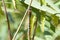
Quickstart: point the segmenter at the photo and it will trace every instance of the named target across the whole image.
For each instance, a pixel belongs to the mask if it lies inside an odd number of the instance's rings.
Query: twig
[[[31,13],[32,15],[31,7],[28,12],[29,16],[29,22],[28,33],[28,40],[31,40]]]
[[[31,17],[32,11],[30,10],[32,10],[30,6],[29,8],[28,12],[29,18],[29,22],[28,33],[28,40],[31,40]],[[31,1],[30,5],[31,5],[33,0],[31,0]]]
[[[2,3],[4,7],[4,13],[6,13],[6,17],[8,26],[8,30],[9,40],[13,40],[12,39],[10,28],[10,25],[8,17],[8,15],[6,7],[4,0],[2,0]]]
[[[32,3],[32,0],[31,0],[30,4],[27,9],[22,19],[22,20],[19,25],[16,32],[15,33],[12,39],[13,40],[15,40],[15,38],[23,22],[28,11]]]

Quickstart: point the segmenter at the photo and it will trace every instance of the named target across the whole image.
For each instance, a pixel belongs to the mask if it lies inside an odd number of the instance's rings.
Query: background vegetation
[[[31,5],[30,4],[31,2],[31,0],[0,0],[0,40],[29,40],[28,38],[32,38],[30,40],[60,40],[60,0],[32,0],[32,3]],[[20,27],[17,33],[17,35],[14,34],[16,34],[16,29],[17,31],[18,27]],[[8,23],[6,22],[9,22],[10,27],[10,31],[9,28]],[[23,18],[24,16],[25,15],[25,18]],[[29,7],[28,11],[27,9]],[[23,21],[20,20],[24,19],[23,20]],[[30,33],[29,35],[27,34]],[[31,6],[30,8],[29,6],[30,6]],[[6,11],[5,9],[6,7]],[[26,13],[26,15],[24,14]],[[8,16],[8,20],[7,18]],[[30,26],[30,30],[29,28]],[[11,32],[11,36],[10,34]],[[15,38],[14,36],[15,35]]]

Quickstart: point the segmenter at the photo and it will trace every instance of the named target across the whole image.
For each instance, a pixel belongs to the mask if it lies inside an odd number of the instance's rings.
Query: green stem
[[[34,40],[35,34],[36,34],[37,24],[37,18],[36,20],[34,30],[32,40]]]

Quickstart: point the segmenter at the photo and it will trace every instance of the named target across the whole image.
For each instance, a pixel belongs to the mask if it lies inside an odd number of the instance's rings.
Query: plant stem
[[[22,19],[22,20],[19,25],[12,39],[13,40],[15,40],[15,38],[19,30],[20,29],[23,22],[29,9],[31,5],[33,0],[31,0],[30,4],[27,9]]]
[[[37,24],[37,17],[36,20],[34,30],[32,40],[34,40],[35,34],[36,34]]]
[[[29,16],[29,22],[28,33],[28,40],[31,40],[31,10],[30,8],[28,12]]]
[[[4,0],[2,0],[2,3],[4,7],[4,13],[6,13],[6,17],[8,26],[8,34],[9,40],[13,40],[12,39],[10,28],[10,25],[8,17],[8,15],[6,7]]]

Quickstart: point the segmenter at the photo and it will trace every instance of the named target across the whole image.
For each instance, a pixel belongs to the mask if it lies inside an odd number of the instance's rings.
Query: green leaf
[[[40,0],[41,5],[46,5],[46,4],[45,0]]]
[[[50,5],[48,6],[57,12],[55,13],[60,13],[60,9],[54,4],[53,3],[51,0],[46,0],[47,5]]]
[[[53,25],[57,26],[58,24],[58,19],[60,18],[56,17],[58,16],[52,15],[52,21]]]
[[[41,31],[44,32],[45,22],[45,16],[46,12],[42,11],[41,12]]]
[[[42,5],[38,2],[33,0],[32,5],[31,6],[39,10],[41,10],[52,14],[59,13],[60,13],[58,10],[58,12],[47,6],[44,5],[40,6]],[[20,0],[20,2],[22,2],[28,5],[30,4],[30,0],[26,0],[24,1]]]
[[[54,32],[55,32],[55,26],[52,24],[51,23],[50,29]]]

